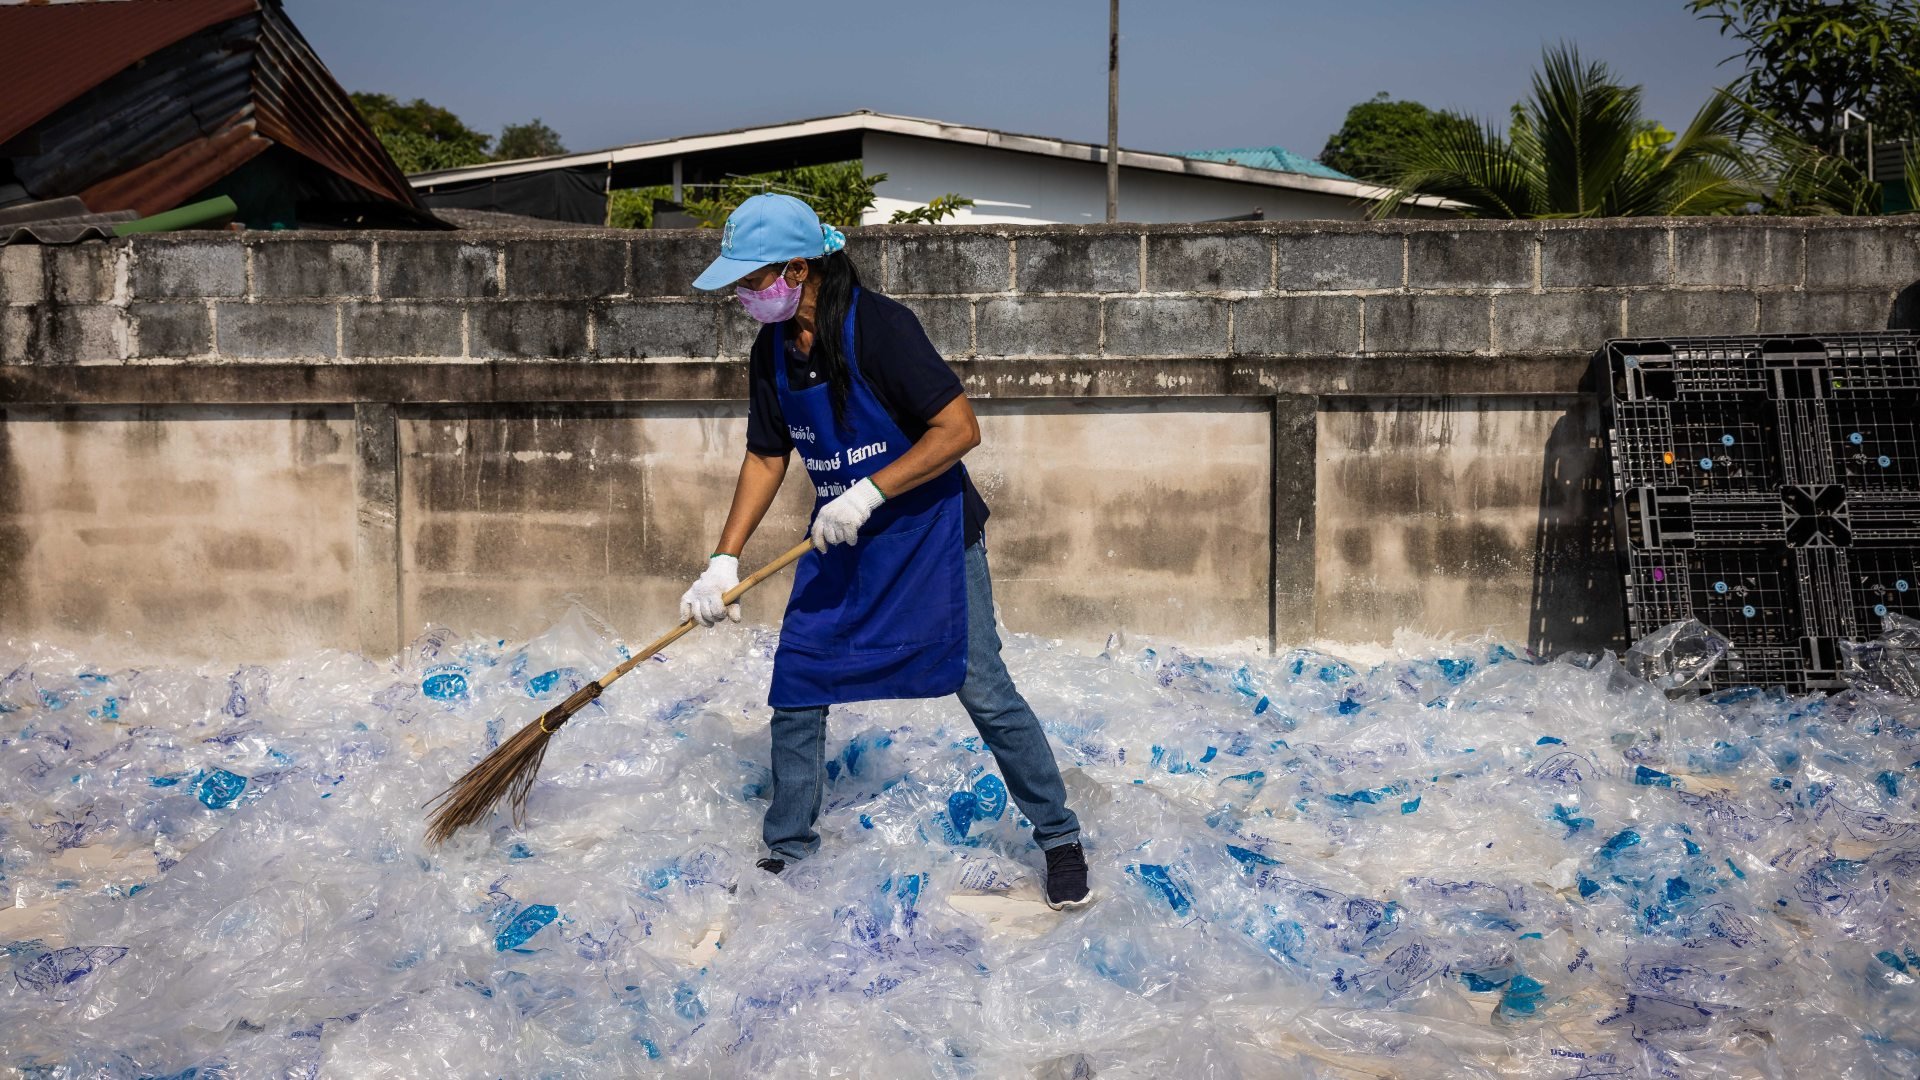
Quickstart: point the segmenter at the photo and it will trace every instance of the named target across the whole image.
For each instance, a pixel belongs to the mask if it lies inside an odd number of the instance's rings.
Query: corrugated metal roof
[[[62,106],[30,130],[31,151],[11,154],[15,177],[31,192],[44,195],[86,192],[99,183],[143,177],[139,184],[115,183],[117,192],[147,191],[147,197],[131,203],[122,197],[106,203],[90,200],[89,206],[101,210],[131,207],[148,214],[175,206],[224,174],[194,167],[195,147],[245,121],[249,135],[254,59],[252,40],[259,34],[259,16],[250,14],[224,22],[159,50]],[[175,171],[185,169],[178,181],[166,179]],[[266,148],[264,140],[247,158]],[[232,166],[230,147],[222,154]]]
[[[257,43],[260,60],[255,67],[255,117],[261,133],[329,169],[346,180],[419,211],[429,221],[432,216],[352,102],[310,46],[275,4],[263,10],[262,30]]]
[[[131,209],[150,215],[191,200],[278,144],[298,157],[285,159],[298,172],[301,197],[334,204],[387,206],[384,217],[442,227],[404,178],[345,93],[273,0],[116,0],[26,8],[0,5],[0,42],[5,42],[8,62],[0,67],[0,115],[13,142],[0,152],[11,160],[14,177],[30,196],[80,195],[95,210]],[[28,83],[53,60],[93,59],[93,44],[104,41],[116,67],[93,62],[55,81],[65,98]],[[18,41],[24,64],[13,65]]]
[[[102,214],[89,213],[81,200],[73,196],[57,199],[0,208],[0,246],[27,240],[42,244],[69,244],[88,239],[112,237],[117,224],[135,219],[140,216],[129,210]]]
[[[1355,180],[1351,176],[1279,146],[1268,146],[1183,152],[1177,156],[1193,159],[1341,180]]]
[[[256,10],[257,0],[119,0],[113,3],[0,5],[0,42],[5,42],[6,64],[0,68],[0,143],[6,142],[90,89],[156,51],[180,41],[208,27]]]
[[[89,207],[133,209],[143,217],[177,207],[273,146],[272,142],[257,135],[253,121],[234,118],[211,137],[190,141],[156,158],[112,175],[79,192]]]

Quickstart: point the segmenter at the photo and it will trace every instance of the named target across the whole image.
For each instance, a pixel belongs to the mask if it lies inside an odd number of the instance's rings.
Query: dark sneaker
[[[771,874],[777,875],[784,871],[787,864],[783,859],[769,857],[760,859],[757,863],[757,867]]]
[[[1088,868],[1081,844],[1071,843],[1046,850],[1047,872],[1046,890],[1048,906],[1056,910],[1086,905],[1091,898],[1088,882]]]

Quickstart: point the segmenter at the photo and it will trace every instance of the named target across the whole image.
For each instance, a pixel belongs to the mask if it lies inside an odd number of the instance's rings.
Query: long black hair
[[[842,330],[852,301],[854,289],[862,285],[856,265],[843,249],[808,261],[810,275],[816,279],[815,334],[810,359],[824,371],[836,420],[844,426],[847,400],[851,388],[852,372],[846,353]]]

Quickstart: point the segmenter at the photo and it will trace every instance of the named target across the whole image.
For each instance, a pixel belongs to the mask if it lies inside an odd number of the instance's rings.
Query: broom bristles
[[[426,805],[439,807],[430,820],[426,841],[433,846],[440,846],[462,828],[485,819],[504,798],[508,802],[516,828],[524,824],[526,803],[545,755],[550,738],[573,714],[597,697],[602,688],[598,681],[585,685],[566,700],[520,730]]]

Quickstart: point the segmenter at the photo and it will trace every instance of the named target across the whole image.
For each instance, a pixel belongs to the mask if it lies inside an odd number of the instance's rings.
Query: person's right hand
[[[680,606],[680,617],[683,621],[691,618],[710,628],[726,617],[738,622],[742,618],[740,604],[726,605],[723,600],[724,593],[738,585],[738,558],[726,555],[716,555],[711,558],[707,569],[682,596]]]

